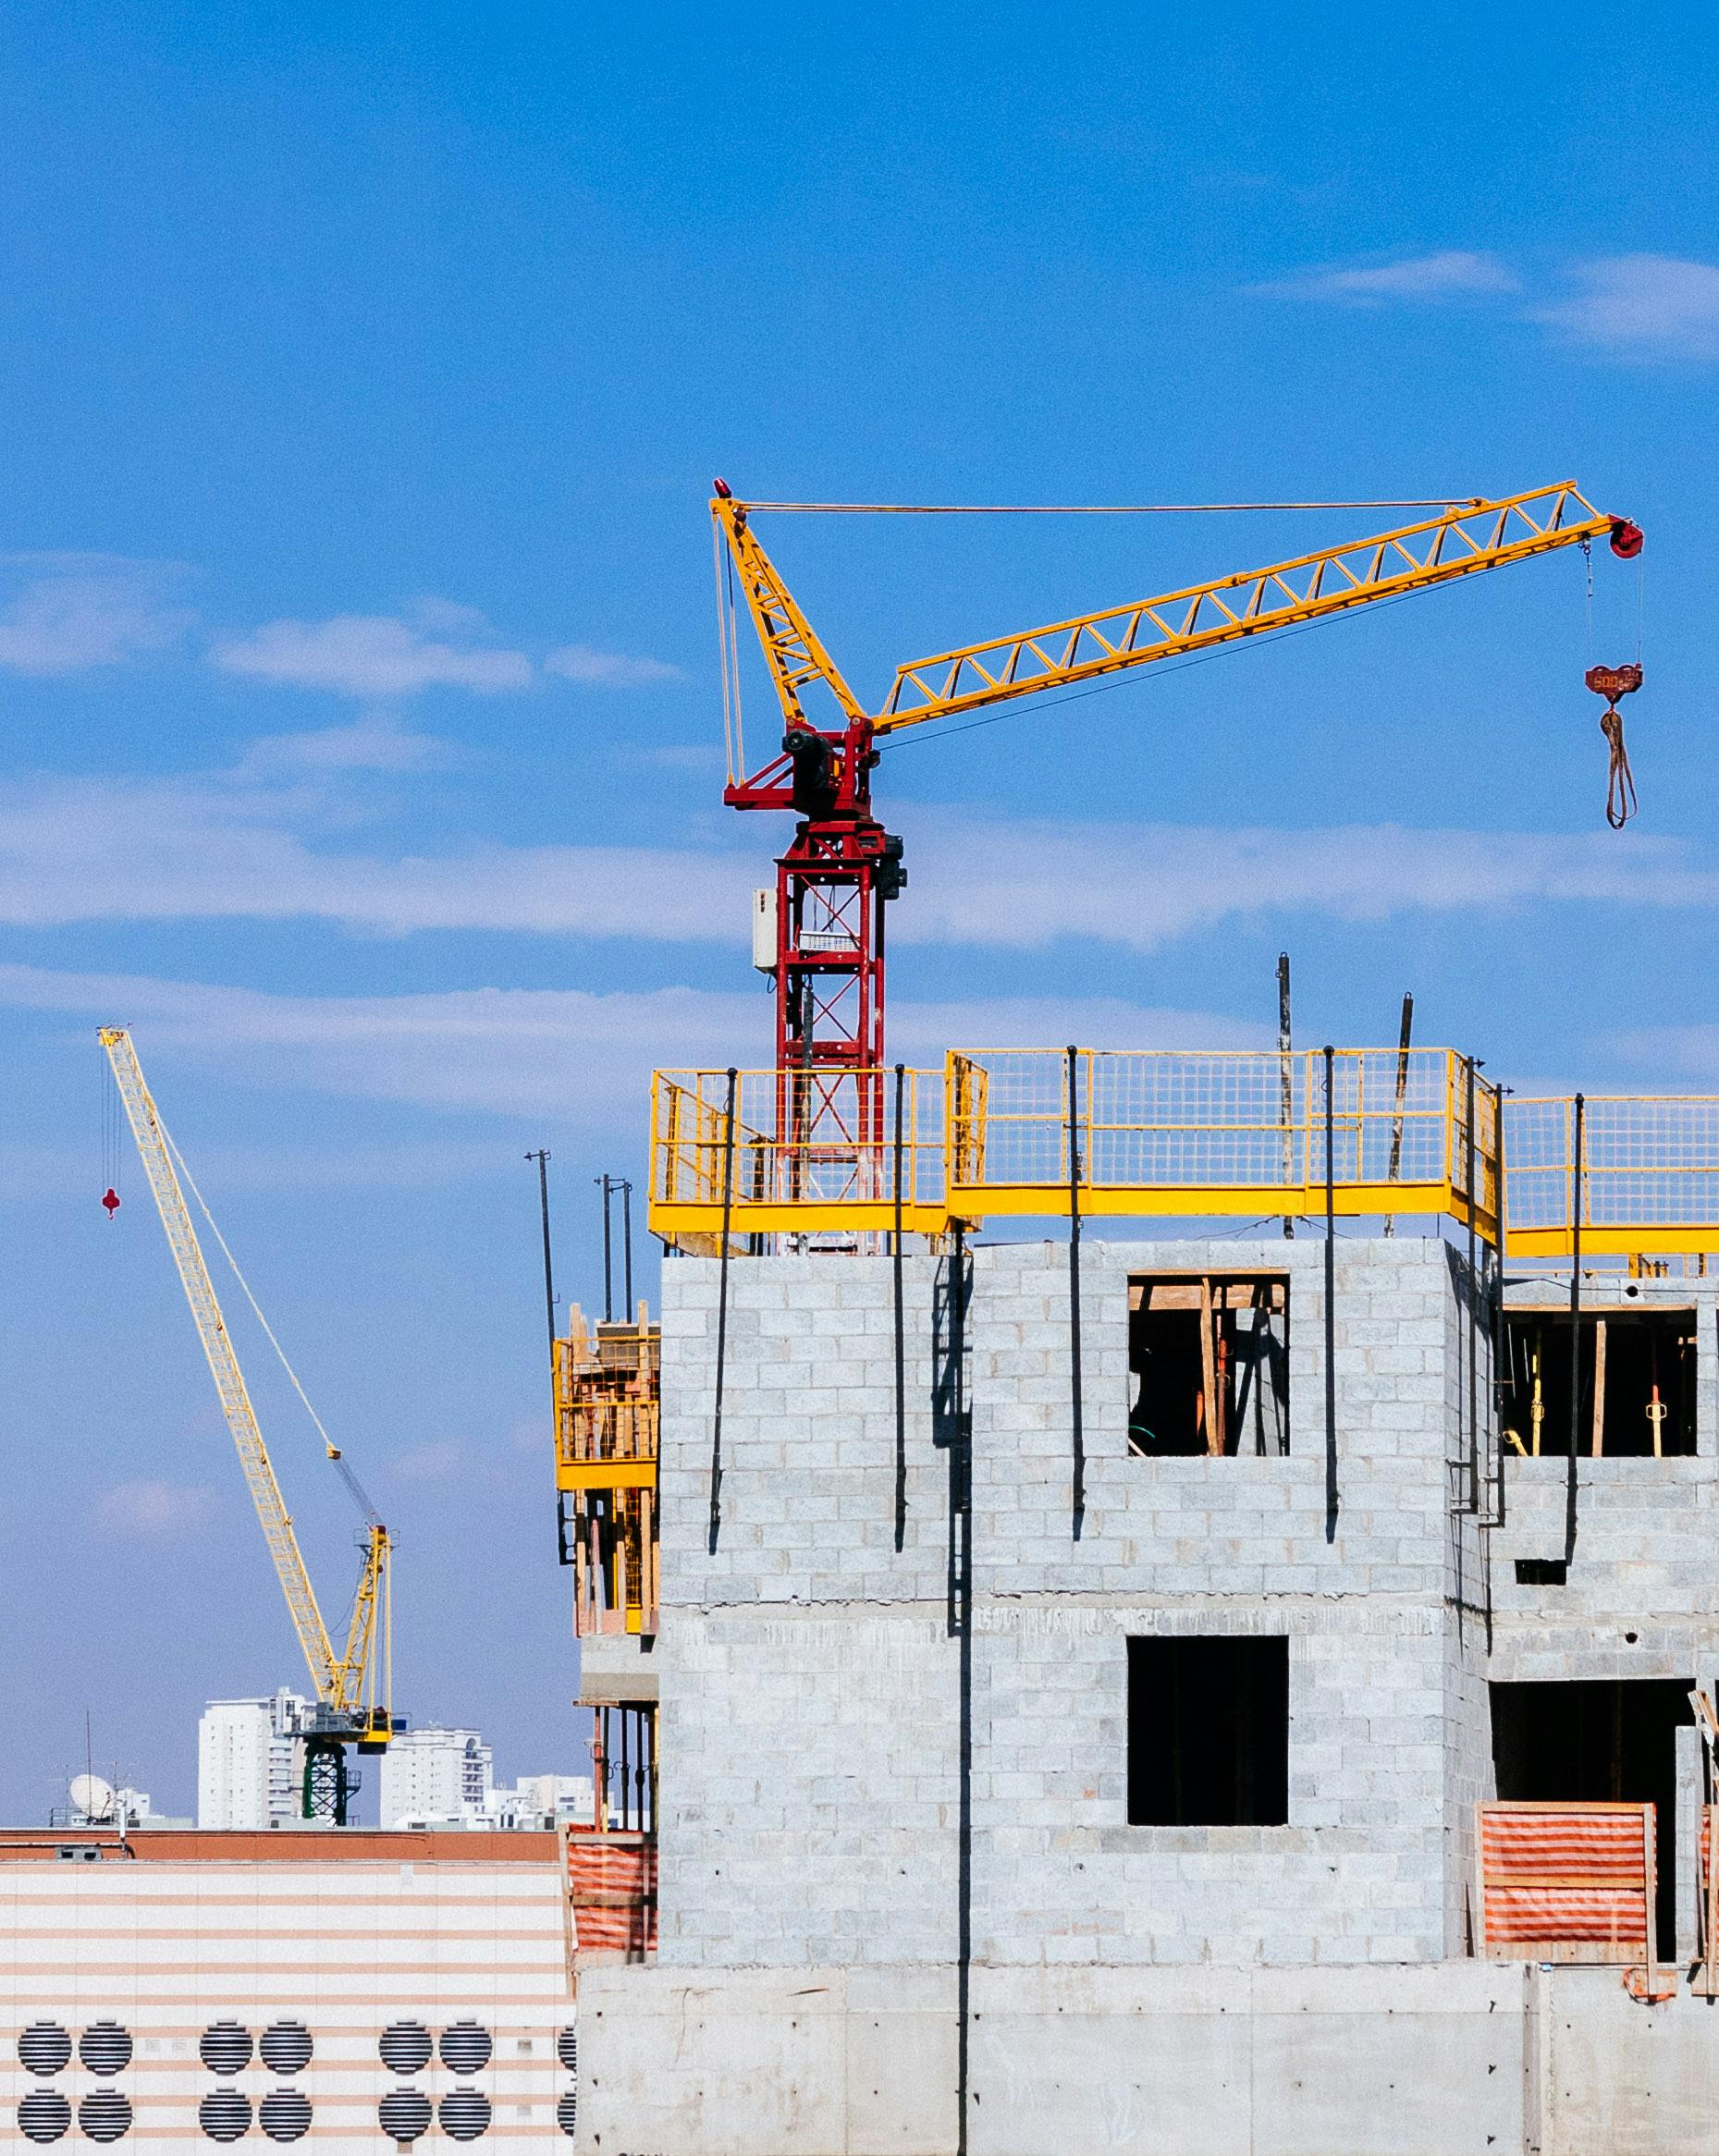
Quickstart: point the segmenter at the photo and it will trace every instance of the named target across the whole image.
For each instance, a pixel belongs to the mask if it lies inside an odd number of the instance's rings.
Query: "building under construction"
[[[615,1560],[630,1514],[574,1478],[591,1580],[607,1565],[602,1606],[625,1659],[582,1617],[594,1683],[641,1700],[658,1788],[635,1888],[657,1886],[656,1953],[582,1964],[585,2147],[615,2156],[1059,2156],[1097,2148],[1175,2156],[1609,2156],[1710,2148],[1719,2110],[1719,1934],[1712,1757],[1719,1610],[1711,1534],[1719,1494],[1719,1100],[1508,1098],[1466,1053],[1412,1047],[1224,1054],[952,1051],[930,1072],[886,1060],[883,921],[907,864],[873,809],[873,771],[890,735],[1594,543],[1634,560],[1642,533],[1563,486],[1439,512],[1372,539],[905,663],[875,709],[854,695],[757,538],[756,512],[845,505],[740,503],[718,482],[715,520],[730,804],[799,819],[754,913],[755,961],[775,991],[771,1067],[657,1073],[652,1103],[650,1223],[664,1243],[657,1555]],[[750,616],[783,729],[779,754],[754,769],[743,745],[738,622]],[[1596,668],[1615,827],[1635,805],[1618,708],[1640,665]]]
[[[585,2146],[684,2155],[985,2150],[1627,2151],[1707,2148],[1719,2091],[1708,1735],[1719,1645],[1712,1524],[1719,1502],[1719,1101],[1504,1099],[1466,1056],[1416,1049],[1313,1054],[973,1054],[886,1084],[886,1143],[849,1197],[809,1194],[768,1132],[777,1073],[658,1075],[651,1219],[675,1255],[663,1269],[659,1619],[650,1654],[610,1593],[612,1636],[660,1690],[659,1942],[654,1958],[583,1969]]]

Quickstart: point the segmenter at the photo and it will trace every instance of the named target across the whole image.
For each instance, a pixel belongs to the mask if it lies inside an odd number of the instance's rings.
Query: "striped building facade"
[[[576,2105],[572,1920],[562,1838],[552,1831],[141,1832],[124,1844],[105,1831],[0,1832],[0,2138],[24,2145],[119,2143],[136,2151],[301,2140],[330,2149],[372,2150],[469,2139],[546,2150],[571,2148]]]

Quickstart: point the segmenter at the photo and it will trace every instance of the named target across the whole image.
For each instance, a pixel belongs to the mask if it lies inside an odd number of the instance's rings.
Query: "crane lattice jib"
[[[942,652],[902,666],[874,727],[878,734],[1319,619],[1373,602],[1406,594],[1603,536],[1621,553],[1634,553],[1640,538],[1625,521],[1596,511],[1569,482],[1509,497],[1453,506],[1440,517],[1276,564],[999,639]]]
[[[353,1647],[362,1645],[367,1655],[374,1611],[374,1576],[386,1561],[386,1536],[379,1553],[374,1547],[365,1569],[373,1589],[367,1599],[362,1579],[346,1661],[337,1660],[276,1480],[175,1169],[166,1138],[127,1031],[104,1027],[100,1032],[215,1382],[249,1488],[318,1697],[327,1708],[345,1712],[357,1703],[348,1695],[357,1672],[350,1660]]]

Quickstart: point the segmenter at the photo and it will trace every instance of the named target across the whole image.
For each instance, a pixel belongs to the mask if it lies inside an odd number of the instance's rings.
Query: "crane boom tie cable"
[[[350,1490],[373,1523],[377,1516],[335,1446],[239,1268],[183,1158],[157,1111],[155,1123],[184,1182],[190,1191],[210,1231],[222,1252],[249,1305],[331,1457],[342,1468],[343,1477]]]
[[[1123,515],[1276,512],[1391,508],[1473,509],[1487,506],[1487,496],[1382,499],[1092,505],[996,504],[945,505],[818,501],[748,501],[744,506],[748,512],[931,515]]]

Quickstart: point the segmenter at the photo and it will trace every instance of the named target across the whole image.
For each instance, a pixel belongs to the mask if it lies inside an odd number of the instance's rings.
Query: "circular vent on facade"
[[[439,2044],[440,2058],[445,2066],[457,2074],[470,2074],[480,2070],[490,2061],[493,2047],[490,2034],[475,2022],[464,2021],[451,2026],[442,2033]]]
[[[276,2074],[289,2075],[299,2072],[310,2063],[313,2055],[313,2040],[308,2029],[297,2021],[287,2020],[274,2024],[262,2036],[258,2049],[264,2064]]]
[[[249,2132],[252,2120],[252,2108],[249,2100],[235,2089],[218,2089],[203,2099],[199,2105],[198,2117],[203,2135],[216,2142],[228,2143],[238,2140]]]
[[[117,2023],[103,2021],[91,2026],[80,2038],[78,2047],[79,2057],[85,2067],[98,2076],[108,2076],[118,2073],[130,2062],[133,2049],[132,2040],[129,2032]]]
[[[571,2138],[576,2135],[577,2099],[575,2093],[569,2091],[559,2100],[556,2113],[557,2122],[563,2134]]]
[[[81,2134],[90,2140],[104,2143],[117,2141],[127,2133],[132,2123],[132,2107],[124,2096],[111,2089],[92,2091],[79,2105],[79,2124]]]
[[[277,2142],[294,2141],[308,2132],[312,2123],[312,2108],[308,2100],[298,2089],[280,2089],[264,2096],[260,2106],[260,2119],[264,2134]]]
[[[432,2040],[426,2028],[415,2021],[401,2021],[391,2025],[379,2039],[379,2051],[383,2063],[393,2072],[404,2076],[420,2071],[428,2064],[432,2055]]]
[[[56,2141],[69,2130],[72,2113],[68,2101],[56,2091],[37,2089],[26,2095],[18,2105],[18,2127],[23,2136],[33,2143],[43,2144]]]
[[[449,2138],[458,2141],[474,2140],[485,2132],[491,2123],[491,2106],[488,2099],[476,2089],[458,2089],[444,2097],[439,2105],[438,2115],[442,2131]]]
[[[396,2089],[382,2098],[378,2109],[379,2123],[384,2133],[398,2142],[411,2142],[428,2131],[432,2117],[430,2101],[422,2093],[411,2089]]]
[[[571,2073],[577,2073],[577,2034],[575,2027],[566,2027],[559,2032],[557,2047],[559,2057],[562,2065]]]
[[[19,2062],[29,2073],[46,2076],[57,2073],[68,2064],[72,2053],[71,2040],[68,2031],[55,2022],[38,2022],[28,2027],[18,2035],[18,2047]]]
[[[236,2074],[251,2063],[254,2044],[249,2032],[235,2022],[225,2021],[215,2024],[205,2030],[200,2040],[198,2052],[204,2065],[217,2074],[225,2076]]]

